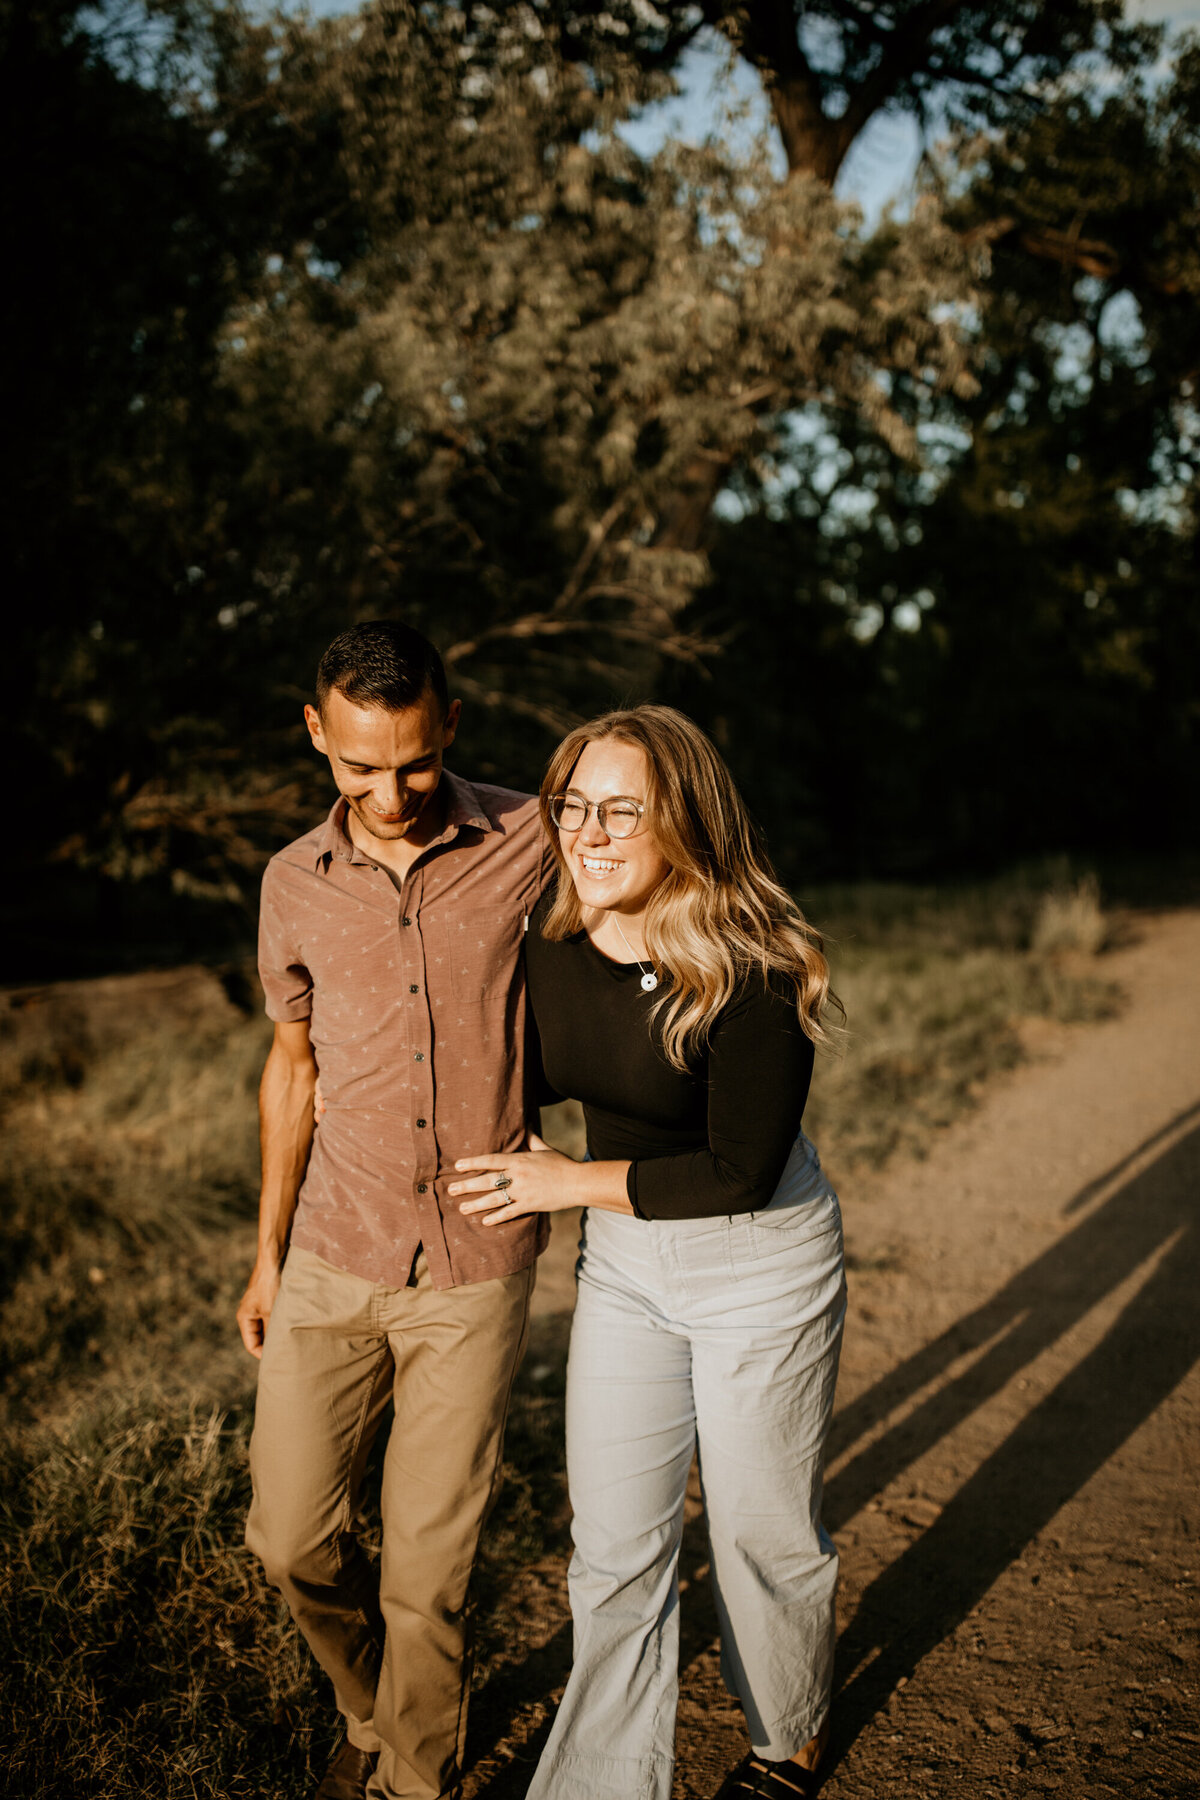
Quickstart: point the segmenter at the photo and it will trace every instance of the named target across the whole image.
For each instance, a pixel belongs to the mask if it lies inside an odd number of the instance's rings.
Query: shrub
[[[1103,948],[1107,934],[1107,923],[1101,906],[1099,884],[1095,874],[1088,873],[1074,884],[1057,886],[1042,896],[1034,922],[1031,937],[1031,947],[1035,953],[1045,955],[1074,952],[1093,957]]]

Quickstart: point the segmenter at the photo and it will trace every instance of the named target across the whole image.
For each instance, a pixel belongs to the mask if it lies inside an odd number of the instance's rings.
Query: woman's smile
[[[601,878],[610,875],[620,869],[622,865],[620,861],[603,859],[578,853],[579,861],[586,873],[592,877]]]

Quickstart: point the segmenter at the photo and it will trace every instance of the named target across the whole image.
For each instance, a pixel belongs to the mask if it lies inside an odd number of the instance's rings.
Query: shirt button
[[[422,1062],[425,1060],[424,1053],[418,1052],[414,1054],[414,1061],[418,1062]]]
[[[412,921],[409,916],[403,916],[401,920],[402,926],[407,927],[411,925]]]
[[[418,1194],[425,1194],[427,1191],[427,1184],[423,1182],[417,1184],[417,1190]]]
[[[412,994],[416,994],[419,992],[419,988],[417,984],[410,984],[409,991]]]
[[[417,1128],[425,1128],[427,1123],[425,1119],[419,1118],[416,1122]]]

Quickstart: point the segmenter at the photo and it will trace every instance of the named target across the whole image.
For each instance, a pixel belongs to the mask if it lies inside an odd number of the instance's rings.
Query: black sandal
[[[820,1771],[805,1769],[793,1761],[769,1762],[751,1753],[729,1774],[714,1800],[808,1800],[817,1793],[821,1778]]]

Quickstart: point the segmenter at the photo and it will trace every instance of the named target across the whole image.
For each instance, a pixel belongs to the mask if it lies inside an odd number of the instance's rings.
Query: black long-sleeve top
[[[661,1022],[649,1020],[655,998],[639,985],[646,965],[616,963],[598,951],[582,931],[559,943],[545,940],[540,929],[550,898],[544,895],[530,922],[527,943],[528,984],[547,1080],[558,1094],[577,1098],[584,1107],[589,1151],[596,1160],[630,1160],[627,1189],[635,1214],[645,1219],[678,1219],[752,1212],[768,1205],[801,1125],[813,1067],[813,1044],[801,1028],[794,1001],[774,991],[757,971],[744,978],[711,1027],[706,1047],[690,1055],[686,1073],[673,1069],[663,1052]]]

